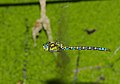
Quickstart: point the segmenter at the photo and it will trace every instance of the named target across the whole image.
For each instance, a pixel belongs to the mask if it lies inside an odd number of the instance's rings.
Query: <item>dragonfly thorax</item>
[[[43,47],[45,51],[56,52],[60,51],[62,46],[63,45],[56,42],[48,42],[45,44],[43,44]]]

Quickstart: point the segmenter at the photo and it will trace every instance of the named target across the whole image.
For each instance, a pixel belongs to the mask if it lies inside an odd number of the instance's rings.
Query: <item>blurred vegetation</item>
[[[120,46],[120,30],[119,26],[120,20],[120,10],[119,12],[120,4],[120,0],[115,0],[117,1],[112,0],[108,1],[89,1],[69,2],[63,3],[47,4],[47,14],[51,21],[52,33],[54,40],[58,40],[66,45],[77,46],[77,45],[84,46],[99,46],[108,48],[112,49],[110,53],[105,52],[93,51],[80,51],[80,57],[79,68],[99,65],[104,66],[109,66],[113,62],[113,67],[106,67],[99,69],[94,69],[92,70],[89,68],[82,70],[78,73],[78,78],[77,83],[93,83],[100,82],[98,83],[120,84],[120,64],[119,66],[120,61],[119,59],[120,53],[119,51],[113,56],[114,51]],[[26,64],[26,84],[45,84],[56,83],[54,84],[72,83],[74,79],[74,71],[76,67],[76,59],[78,55],[78,51],[67,51],[60,53],[54,53],[58,55],[57,57],[52,53],[44,51],[42,45],[47,42],[47,37],[44,31],[41,32],[37,41],[37,47],[34,49],[33,44],[31,33],[36,19],[40,18],[40,9],[39,4],[35,5],[19,6],[0,6],[0,84],[16,84],[18,80],[24,80],[23,75],[24,64]],[[1,0],[0,4],[7,3],[20,3],[29,2],[34,0],[20,0],[21,1],[15,0]],[[93,34],[89,35],[84,31],[86,29],[90,30],[94,29],[96,30]],[[26,32],[26,21],[28,24],[28,32]],[[25,50],[27,47],[27,51]]]

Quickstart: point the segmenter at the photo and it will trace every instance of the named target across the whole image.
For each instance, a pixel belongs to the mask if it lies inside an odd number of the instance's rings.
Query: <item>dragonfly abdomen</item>
[[[101,47],[97,47],[87,46],[67,46],[60,48],[63,50],[95,50],[104,51],[108,51],[109,49]]]

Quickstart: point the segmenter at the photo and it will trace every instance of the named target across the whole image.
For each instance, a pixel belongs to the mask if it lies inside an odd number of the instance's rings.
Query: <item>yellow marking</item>
[[[78,47],[75,48],[78,49]]]
[[[85,49],[84,45],[82,48]]]
[[[95,47],[94,49],[96,50],[98,48]]]
[[[91,49],[91,47],[88,47],[88,49]]]
[[[51,47],[54,47],[55,45],[56,44],[51,44]]]
[[[57,47],[52,47],[54,48],[50,48],[50,50],[58,50]]]
[[[50,51],[58,51],[59,50],[59,46],[54,44],[55,43],[51,44],[50,49]]]

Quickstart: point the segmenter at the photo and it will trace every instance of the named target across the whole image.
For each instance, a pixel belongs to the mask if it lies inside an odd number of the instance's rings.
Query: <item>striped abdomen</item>
[[[93,50],[106,51],[111,51],[109,49],[101,47],[97,47],[89,46],[67,46],[60,48],[63,50]]]

